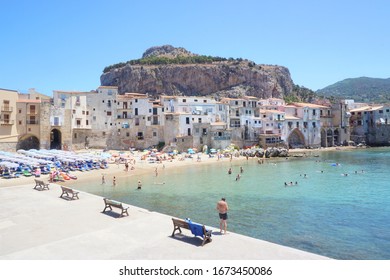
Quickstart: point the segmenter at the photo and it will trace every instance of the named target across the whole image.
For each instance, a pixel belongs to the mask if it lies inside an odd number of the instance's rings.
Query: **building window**
[[[307,122],[302,123],[304,124],[304,128],[307,128],[308,124]]]
[[[203,100],[204,103],[207,103],[207,100]]]
[[[76,125],[79,126],[81,125],[81,120],[77,119],[79,120],[76,120]]]
[[[82,114],[85,115],[85,111],[82,111]]]
[[[157,137],[157,132],[153,131],[153,137]]]
[[[111,111],[107,111],[107,116],[111,116],[112,114],[112,112]]]
[[[22,121],[19,120],[19,125],[22,125]]]
[[[89,123],[89,120],[86,120],[86,124],[88,127]]]
[[[126,137],[129,137],[130,135],[130,133],[128,132],[126,132]]]
[[[182,102],[185,103],[186,101],[186,99],[183,99]]]
[[[296,122],[296,127],[299,128],[299,122]]]
[[[190,124],[190,118],[188,117],[186,117],[186,124]]]
[[[188,128],[187,131],[187,135],[190,136],[191,136],[191,128]]]
[[[198,118],[198,123],[202,123],[202,119],[200,118]]]
[[[312,124],[313,128],[316,128],[316,122],[313,122]]]
[[[19,108],[19,114],[23,113],[22,112],[21,108],[20,110]]]
[[[77,133],[74,133],[74,139],[77,139]]]

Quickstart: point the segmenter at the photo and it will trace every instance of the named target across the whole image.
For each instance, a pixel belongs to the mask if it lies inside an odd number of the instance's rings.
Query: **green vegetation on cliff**
[[[154,56],[146,57],[116,64],[108,66],[104,68],[103,73],[106,73],[113,69],[120,68],[126,66],[127,64],[132,65],[158,65],[181,64],[210,64],[214,62],[220,62],[224,61],[235,62],[240,62],[245,61],[241,58],[235,59],[231,58],[227,59],[222,57],[201,55],[197,55],[195,56],[179,56],[175,57],[159,56]],[[253,66],[256,64],[253,62],[248,62],[248,66]]]
[[[299,102],[306,102],[310,103],[314,101],[316,99],[318,99],[318,97],[314,91],[305,87],[297,85],[294,85],[291,93],[284,96],[284,99],[286,103]]]

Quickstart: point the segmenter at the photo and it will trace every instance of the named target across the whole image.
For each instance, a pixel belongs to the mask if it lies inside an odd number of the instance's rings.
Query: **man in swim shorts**
[[[225,198],[223,198],[219,201],[218,202],[216,208],[217,209],[219,213],[220,223],[220,232],[226,234],[227,230],[227,221],[228,217],[227,213],[228,209],[228,205]]]

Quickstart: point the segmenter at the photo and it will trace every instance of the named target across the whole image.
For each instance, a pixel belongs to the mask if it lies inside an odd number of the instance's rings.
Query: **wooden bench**
[[[35,184],[36,184],[34,188],[35,189],[40,191],[45,190],[49,190],[49,183],[45,183],[44,181],[36,179],[33,180],[35,180]]]
[[[201,236],[203,239],[202,246],[207,242],[211,242],[212,230],[210,230],[206,229],[205,225],[203,225],[195,223],[180,219],[172,218],[174,229],[172,233],[172,237],[174,237],[176,231],[182,233],[181,228],[187,229],[194,233],[191,227],[194,229],[194,227],[200,227],[201,229]],[[199,234],[195,234],[196,236],[200,236]]]
[[[112,211],[112,207],[114,207],[122,210],[121,211],[120,217],[123,217],[125,213],[128,217],[129,216],[128,211],[127,211],[129,207],[124,207],[122,203],[114,200],[109,200],[111,199],[104,198],[105,206],[103,213],[107,210],[107,208],[111,211]]]
[[[78,194],[79,192],[76,191],[72,189],[67,187],[61,186],[62,192],[61,196],[59,197],[62,198],[63,198],[64,195],[66,195],[66,197],[72,200],[76,198],[79,199]]]

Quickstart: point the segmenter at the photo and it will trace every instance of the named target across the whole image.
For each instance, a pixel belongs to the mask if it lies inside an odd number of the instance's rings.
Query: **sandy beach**
[[[142,152],[134,152],[131,156],[135,161],[135,165],[130,165],[129,171],[126,173],[124,163],[116,164],[109,164],[109,168],[84,172],[76,171],[71,173],[77,176],[77,180],[71,180],[56,183],[60,185],[72,185],[72,187],[77,189],[77,183],[90,182],[88,183],[94,182],[100,185],[102,176],[104,173],[106,182],[111,182],[114,175],[119,180],[123,177],[131,176],[135,177],[149,173],[154,176],[155,169],[165,168],[168,170],[173,168],[190,167],[194,165],[217,164],[230,161],[230,158],[221,158],[219,161],[216,156],[212,158],[205,154],[200,155],[201,161],[197,160],[197,154],[190,158],[185,158],[184,160],[180,160],[181,156],[180,155],[171,160],[167,160],[160,163],[151,163],[147,160],[141,160]],[[307,157],[318,156],[319,152],[330,151],[337,151],[357,149],[357,148],[348,146],[346,147],[334,147],[315,149],[290,149],[288,154],[292,157],[298,156],[301,157]],[[29,184],[33,184],[33,177],[26,177],[22,176],[14,179],[0,179],[0,188],[14,186]],[[233,156],[231,160],[233,162],[250,160],[248,161],[256,161],[260,158],[255,157],[247,159],[245,156]],[[102,150],[81,150],[77,153],[84,153],[88,152],[95,153],[100,153]],[[49,175],[42,175],[40,179],[49,182]],[[269,162],[278,158],[276,158],[263,159]],[[118,151],[109,151],[112,153],[118,153]],[[130,155],[129,151],[123,154]],[[133,166],[134,170],[131,170],[131,166]]]

